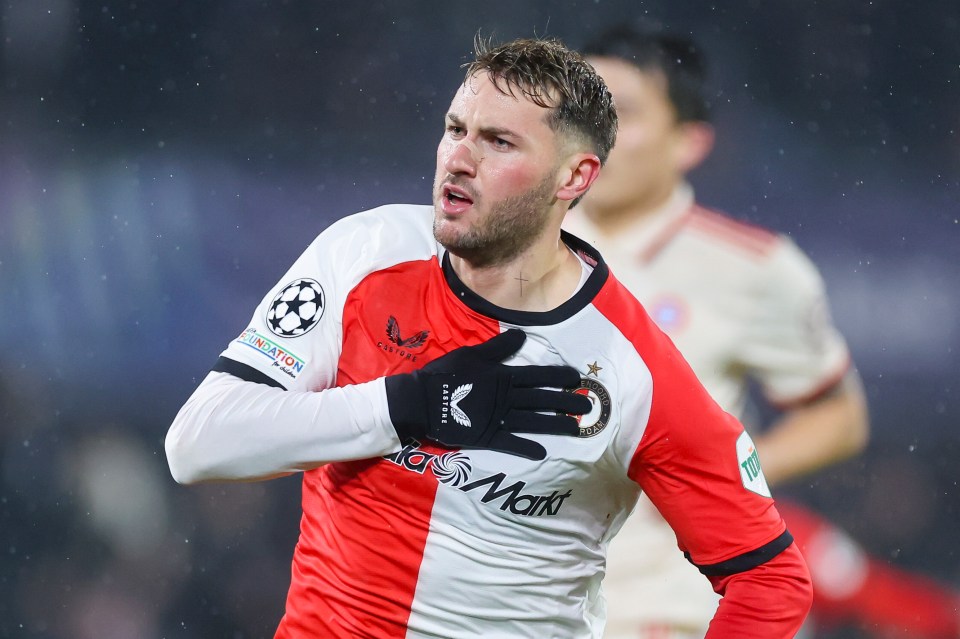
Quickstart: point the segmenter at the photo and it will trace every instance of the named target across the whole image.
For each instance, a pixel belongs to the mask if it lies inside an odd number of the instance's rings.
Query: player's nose
[[[482,161],[483,156],[478,146],[471,140],[465,138],[457,142],[455,146],[449,150],[444,162],[444,167],[449,174],[462,174],[475,175],[478,165]]]

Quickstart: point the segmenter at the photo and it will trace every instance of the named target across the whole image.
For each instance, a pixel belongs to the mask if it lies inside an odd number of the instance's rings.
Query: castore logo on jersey
[[[523,492],[527,487],[526,481],[518,480],[504,487],[508,480],[507,475],[501,472],[469,482],[473,470],[468,456],[462,452],[454,451],[437,455],[420,450],[420,442],[414,439],[409,439],[401,450],[394,454],[383,456],[385,460],[395,464],[406,470],[423,475],[428,469],[439,482],[452,486],[465,493],[481,488],[487,488],[479,499],[482,504],[497,503],[500,510],[523,516],[556,516],[566,499],[572,495],[572,489],[562,493],[556,489],[549,494],[534,494]]]
[[[388,342],[378,341],[377,346],[386,352],[395,354],[403,359],[407,359],[413,362],[417,361],[418,356],[410,351],[423,347],[430,333],[428,330],[421,330],[406,338],[401,337],[399,322],[394,316],[390,315],[387,320],[386,331]]]
[[[429,335],[429,331],[425,330],[420,331],[407,338],[402,338],[400,332],[399,324],[395,317],[390,315],[387,322],[386,332],[389,340],[400,347],[415,348],[421,347],[425,342]]]

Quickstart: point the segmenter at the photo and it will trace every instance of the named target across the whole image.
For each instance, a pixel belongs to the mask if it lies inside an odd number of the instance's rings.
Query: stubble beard
[[[435,239],[450,252],[468,262],[475,267],[487,267],[500,265],[508,262],[532,246],[544,231],[554,201],[553,196],[554,180],[551,172],[540,183],[525,193],[503,199],[491,205],[491,210],[466,231],[457,231],[444,222],[439,205],[435,205],[435,216],[433,228]],[[442,184],[438,182],[437,193]]]

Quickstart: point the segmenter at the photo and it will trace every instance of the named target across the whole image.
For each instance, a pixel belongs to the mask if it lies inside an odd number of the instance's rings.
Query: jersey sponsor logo
[[[426,452],[419,448],[420,442],[414,439],[409,439],[404,445],[399,452],[384,456],[385,460],[389,461],[409,471],[415,472],[422,475],[429,469],[435,478],[442,483],[457,486],[465,482],[470,476],[472,469],[468,456],[460,452],[450,452],[439,455]]]
[[[274,297],[267,311],[266,322],[269,329],[278,336],[288,338],[299,337],[315,327],[323,315],[325,307],[325,294],[320,284],[315,280],[307,278],[300,278],[289,283]]]
[[[436,457],[432,462],[431,469],[434,476],[441,482],[449,485],[458,486],[465,482],[470,476],[472,469],[469,458],[461,452],[450,452]]]
[[[588,377],[582,379],[579,387],[571,392],[585,396],[590,400],[592,406],[591,411],[583,415],[574,416],[578,423],[580,431],[578,436],[586,438],[595,436],[604,430],[608,424],[611,413],[611,397],[605,386],[596,379]],[[595,363],[589,367],[598,371],[603,367],[598,367]]]
[[[257,328],[251,327],[243,331],[234,341],[238,343],[252,348],[272,362],[272,366],[277,368],[290,378],[296,379],[302,371],[306,363],[304,359],[287,349],[270,340],[262,334],[257,332]]]
[[[742,483],[746,489],[768,498],[772,496],[761,467],[758,453],[754,444],[748,433],[744,431],[736,441],[737,457]]]
[[[521,480],[510,482],[506,474],[501,472],[470,481],[473,470],[468,455],[455,451],[437,455],[421,450],[419,441],[410,438],[399,451],[382,458],[406,470],[425,475],[428,470],[441,483],[452,486],[465,493],[473,493],[484,504],[494,504],[502,511],[524,516],[557,516],[565,500],[572,495],[572,490],[561,491],[555,490],[548,494],[539,494],[527,491],[527,483]]]
[[[480,501],[485,504],[498,502],[500,510],[523,516],[553,516],[557,515],[565,500],[572,495],[572,490],[568,490],[564,493],[554,490],[550,495],[525,493],[526,482],[519,480],[503,488],[500,487],[506,481],[506,475],[502,472],[459,486],[459,491],[468,492],[487,486],[486,492],[480,497]]]
[[[395,317],[391,315],[388,319],[386,329],[387,336],[390,341],[400,347],[413,349],[422,347],[430,333],[428,330],[421,330],[406,338],[401,337],[399,324]]]

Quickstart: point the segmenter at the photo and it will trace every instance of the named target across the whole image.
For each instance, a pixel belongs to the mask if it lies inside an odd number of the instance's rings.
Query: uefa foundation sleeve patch
[[[276,368],[292,379],[296,379],[303,370],[306,364],[306,360],[285,347],[270,339],[254,327],[250,327],[245,330],[233,341],[251,348],[264,358],[270,362],[270,366]]]
[[[742,481],[745,488],[753,492],[766,497],[772,497],[768,484],[763,474],[756,448],[748,433],[744,431],[739,437],[736,442],[738,462]]]

